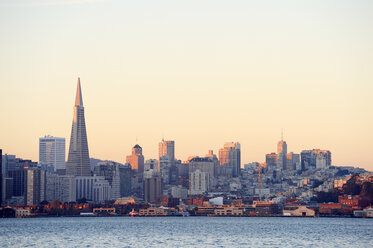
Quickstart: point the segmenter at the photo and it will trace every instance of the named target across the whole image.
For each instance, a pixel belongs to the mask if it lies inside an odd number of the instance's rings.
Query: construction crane
[[[258,177],[259,191],[259,201],[261,201],[261,166],[259,163],[258,168],[258,172],[259,170]]]

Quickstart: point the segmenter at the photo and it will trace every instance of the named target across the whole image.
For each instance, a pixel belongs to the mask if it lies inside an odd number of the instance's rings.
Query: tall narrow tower
[[[84,114],[84,110],[80,82],[80,78],[78,78],[77,87],[76,98],[75,102],[73,119],[71,135],[67,166],[66,167],[66,172],[68,175],[83,176],[90,176],[91,174],[89,154]]]

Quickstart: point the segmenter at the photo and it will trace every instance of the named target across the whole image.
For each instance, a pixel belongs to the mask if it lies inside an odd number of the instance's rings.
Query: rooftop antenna
[[[283,127],[281,130],[281,141],[283,141]]]

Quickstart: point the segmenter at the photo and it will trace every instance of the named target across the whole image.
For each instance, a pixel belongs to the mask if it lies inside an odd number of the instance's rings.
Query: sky
[[[183,160],[192,155],[204,156],[211,148],[216,154],[225,142],[236,141],[241,142],[242,164],[255,161],[264,162],[266,153],[275,152],[283,128],[289,151],[299,153],[303,150],[317,148],[331,150],[333,166],[355,166],[373,170],[372,144],[373,136],[373,1],[318,0],[312,1],[271,1],[167,0],[150,1],[101,0],[0,0],[0,148],[6,153],[38,161],[38,138],[48,134],[66,138],[66,151],[69,145],[77,78],[81,79],[90,157],[112,160],[123,163],[137,142],[142,146],[145,159],[157,158],[158,144],[163,137],[167,140],[175,140],[177,158]]]

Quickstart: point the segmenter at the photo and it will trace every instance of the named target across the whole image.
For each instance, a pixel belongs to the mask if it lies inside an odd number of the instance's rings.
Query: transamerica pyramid
[[[73,119],[71,134],[70,144],[68,158],[66,170],[66,174],[70,175],[81,176],[91,176],[90,162],[88,146],[85,121],[81,88],[80,79],[78,77],[76,96]]]

